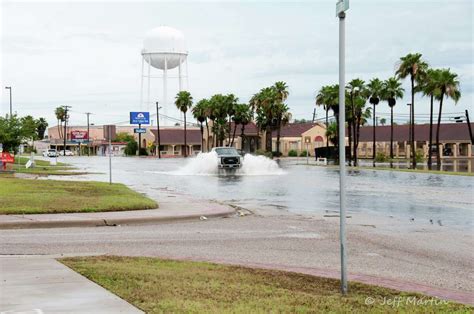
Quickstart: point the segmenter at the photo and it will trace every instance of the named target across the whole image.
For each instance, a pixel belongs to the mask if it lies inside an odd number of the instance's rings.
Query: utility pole
[[[89,112],[84,113],[87,115],[87,146],[88,156],[90,156],[90,129],[89,116],[92,114]]]
[[[408,142],[410,146],[410,149],[408,150],[406,150],[410,156],[411,152],[411,149],[413,144],[412,141],[412,122],[412,116],[411,107],[411,103],[409,103],[406,105],[410,107],[409,124],[409,138]],[[410,162],[411,155],[409,159],[408,157],[408,162],[409,164]],[[407,157],[409,156],[405,156]]]
[[[112,184],[112,150],[111,139],[112,131],[111,133],[112,128],[110,125],[108,129],[109,145],[109,149],[108,147],[109,153],[109,184]]]
[[[66,150],[67,132],[67,128],[68,112],[68,108],[71,108],[71,106],[64,105],[66,106],[63,106],[65,110],[65,115],[64,120],[65,118],[64,129],[64,140],[63,145],[64,143],[63,150],[63,156],[66,156]]]
[[[156,145],[157,149],[157,153],[159,160],[161,157],[161,153],[160,148],[161,144],[160,137],[160,132],[159,115],[159,109],[162,107],[159,107],[159,103],[157,100],[156,104],[157,118],[157,143]]]
[[[313,109],[313,115],[312,122],[313,124],[316,118],[316,108]]]
[[[474,145],[474,138],[473,138],[471,126],[469,116],[468,110],[465,110],[466,119],[468,127],[471,143],[471,145]]]
[[[10,120],[12,117],[12,87],[10,86],[4,88],[9,90],[9,91],[10,111]]]
[[[346,247],[346,235],[345,231],[346,221],[345,178],[345,95],[345,18],[346,16],[345,11],[349,9],[349,0],[339,0],[336,5],[336,14],[339,19],[339,164],[340,186],[340,247],[341,269],[341,294],[346,295],[348,291],[347,274]]]

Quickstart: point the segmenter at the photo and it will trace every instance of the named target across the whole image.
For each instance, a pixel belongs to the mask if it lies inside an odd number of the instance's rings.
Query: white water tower
[[[162,79],[162,98],[159,105],[163,107],[163,115],[160,114],[160,120],[165,121],[162,116],[168,116],[168,112],[169,106],[167,98],[168,78],[178,78],[178,83],[179,91],[183,91],[183,79],[186,78],[186,90],[188,87],[188,75],[187,56],[188,54],[183,33],[176,29],[166,26],[160,26],[149,31],[146,35],[143,44],[143,48],[141,53],[142,57],[141,95],[140,109],[144,103],[144,77],[147,80],[145,109],[154,113],[154,105],[157,99],[150,99],[151,83],[151,79],[155,78]],[[172,70],[177,68],[178,74],[174,76]],[[153,75],[152,70],[159,73],[159,75]],[[185,65],[185,72],[183,75],[183,65]],[[148,66],[145,70],[145,62]]]

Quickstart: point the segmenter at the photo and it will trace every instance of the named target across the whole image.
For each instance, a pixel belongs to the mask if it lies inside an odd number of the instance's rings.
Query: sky
[[[54,108],[63,105],[71,106],[70,124],[83,125],[87,122],[85,112],[91,112],[91,122],[96,124],[115,123],[126,123],[130,111],[140,110],[141,52],[144,37],[149,30],[164,25],[178,29],[184,33],[188,52],[188,88],[195,101],[219,93],[233,93],[243,102],[247,102],[253,94],[277,81],[285,81],[289,87],[290,95],[287,102],[295,119],[312,119],[315,95],[321,86],[338,83],[338,20],[335,15],[335,0],[293,1],[222,1],[218,2],[178,1],[169,2],[93,1],[16,1],[2,0],[1,5],[1,52],[0,77],[1,85],[0,114],[5,115],[9,109],[9,93],[3,86],[12,86],[13,110],[21,116],[29,114],[47,119],[51,126],[55,125]],[[418,0],[351,0],[346,20],[346,79],[360,78],[367,81],[375,77],[383,79],[393,76],[399,58],[411,52],[420,52],[432,68],[449,68],[460,76],[462,97],[458,104],[448,99],[443,107],[446,119],[473,108],[473,0],[422,1]],[[395,109],[395,121],[401,123],[407,122],[410,97],[409,81],[404,80],[405,97],[397,102]],[[417,96],[415,103],[416,119],[420,122],[428,122],[429,99]],[[174,108],[172,100],[178,89],[177,79],[169,79],[168,114],[178,119],[182,117]],[[162,82],[155,78],[152,83],[152,99],[162,101]],[[384,101],[377,108],[378,116],[388,119],[389,107]],[[318,107],[316,118],[324,118],[323,109]]]

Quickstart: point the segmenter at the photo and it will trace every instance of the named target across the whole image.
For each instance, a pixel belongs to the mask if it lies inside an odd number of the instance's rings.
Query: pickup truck
[[[218,157],[218,168],[221,169],[237,169],[241,168],[242,164],[241,160],[241,156],[235,148],[231,147],[216,147],[211,150],[216,153]]]

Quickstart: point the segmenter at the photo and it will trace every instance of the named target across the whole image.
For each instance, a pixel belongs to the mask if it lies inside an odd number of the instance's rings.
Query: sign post
[[[346,17],[345,11],[349,9],[349,0],[339,0],[336,5],[336,14],[339,18],[339,162],[340,184],[340,247],[341,269],[341,294],[346,295],[348,291],[347,276],[346,245],[346,235],[345,230],[346,222],[345,177],[345,96],[345,15]]]
[[[130,124],[138,124],[140,130],[142,124],[150,124],[150,116],[149,112],[130,112]],[[138,143],[138,155],[140,155],[141,145],[141,134],[146,132],[146,129],[145,132],[136,132],[134,133],[138,133],[139,138]]]

